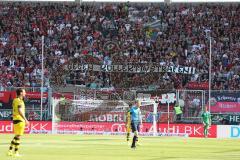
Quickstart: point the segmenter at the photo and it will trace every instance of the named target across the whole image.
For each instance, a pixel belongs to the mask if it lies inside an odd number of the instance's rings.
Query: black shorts
[[[132,132],[138,131],[139,133],[140,129],[140,122],[138,121],[133,121],[132,120],[131,125]]]
[[[13,124],[17,124],[23,121],[19,120],[13,120]]]

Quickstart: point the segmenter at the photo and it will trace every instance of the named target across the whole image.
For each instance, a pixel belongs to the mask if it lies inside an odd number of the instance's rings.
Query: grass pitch
[[[124,136],[105,136],[97,135],[99,136],[77,135],[24,135],[21,141],[20,152],[23,156],[19,158],[7,157],[6,153],[13,135],[5,134],[0,134],[0,160],[13,160],[17,159],[22,160],[240,160],[240,140],[236,139],[215,139],[193,138],[167,137],[140,137],[139,140],[142,145],[137,147],[137,149],[133,150],[127,144]]]

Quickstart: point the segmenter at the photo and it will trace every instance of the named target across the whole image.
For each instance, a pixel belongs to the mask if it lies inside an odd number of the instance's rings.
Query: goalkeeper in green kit
[[[211,125],[211,116],[210,111],[209,113],[206,106],[205,109],[201,116],[202,116],[203,123],[204,127],[204,137],[207,138],[208,136],[208,131]]]

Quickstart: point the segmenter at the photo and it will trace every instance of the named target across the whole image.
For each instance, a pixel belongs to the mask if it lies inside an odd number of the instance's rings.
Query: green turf
[[[20,153],[24,156],[19,159],[21,160],[240,160],[240,140],[234,139],[215,139],[193,138],[165,137],[159,137],[155,138],[151,137],[141,137],[140,141],[142,145],[133,150],[126,144],[124,136],[107,136],[65,135],[24,135],[21,142]],[[10,160],[16,158],[7,157],[6,154],[10,142],[13,135],[8,135],[0,134],[0,160]]]

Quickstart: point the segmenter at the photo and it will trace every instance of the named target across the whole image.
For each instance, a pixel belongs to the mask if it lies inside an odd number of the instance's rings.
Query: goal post
[[[130,100],[103,100],[87,99],[71,100],[67,100],[53,99],[52,112],[52,133],[55,134],[106,134],[121,135],[126,134],[126,116],[127,111],[134,101]],[[141,102],[140,104],[141,114],[142,112],[143,125],[140,131],[139,135],[154,136],[184,136],[186,135],[176,134],[167,132],[160,132],[158,128],[158,121],[161,115],[162,114],[158,111],[159,99],[153,98],[145,99],[137,98]]]
[[[158,101],[157,101],[153,99],[146,99],[148,100],[144,99],[138,99],[140,102],[140,107],[141,111],[146,111],[142,108],[144,108],[144,106],[146,106],[150,105],[152,108],[152,132],[153,136],[157,136],[157,113]]]
[[[81,127],[87,124],[97,127],[101,125],[107,125],[105,126],[114,125],[121,125],[121,128],[125,128],[116,131],[119,132],[113,134],[118,134],[122,134],[126,132],[125,126],[126,120],[126,115],[127,111],[134,101],[114,100],[97,100],[91,99],[69,100],[64,100],[64,102],[58,99],[53,99],[53,106],[52,123],[53,133],[80,133],[80,134],[88,132],[90,135],[90,132],[95,133],[104,132],[114,132],[111,129],[89,130],[87,128]],[[144,132],[139,134],[145,134],[145,132],[152,135],[157,135],[157,103],[153,100],[148,100],[138,99],[141,103],[141,109],[143,121],[145,123],[152,123],[148,127],[142,128],[142,132]],[[79,125],[79,128],[75,127],[69,127],[68,124],[73,126],[75,125]]]

